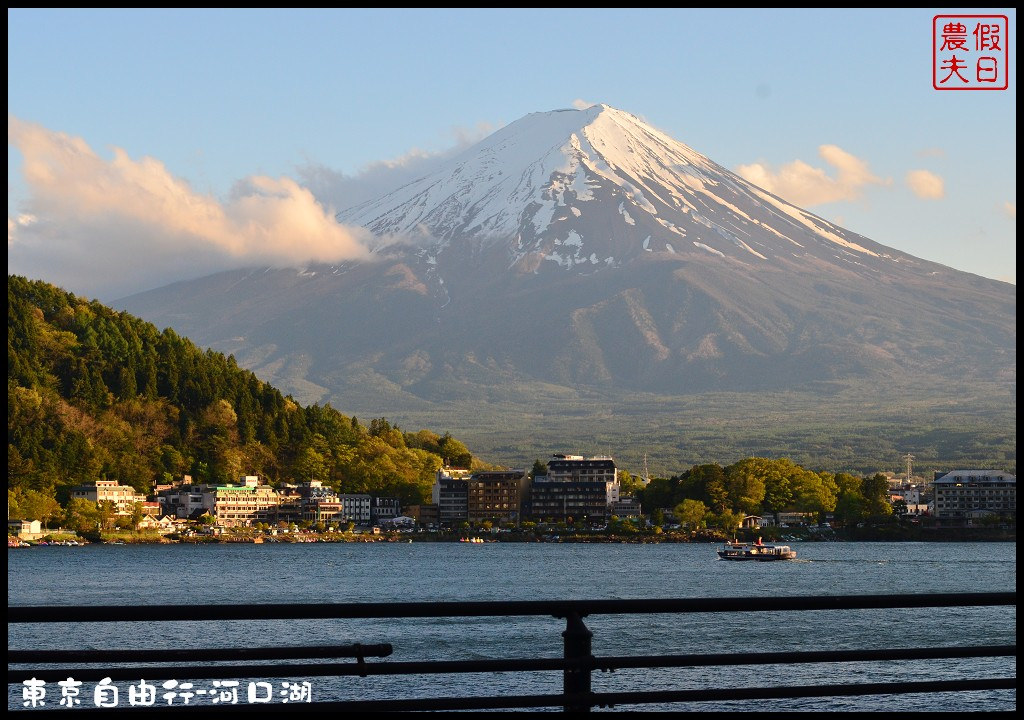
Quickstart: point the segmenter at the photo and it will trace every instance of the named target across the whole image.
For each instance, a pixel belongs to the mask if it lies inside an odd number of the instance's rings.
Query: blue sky
[[[966,271],[1015,284],[1016,14],[1005,9],[728,10],[462,9],[308,10],[8,10],[8,181],[9,269],[103,301],[233,265],[300,260],[310,236],[339,256],[360,254],[360,234],[329,227],[333,212],[414,177],[442,157],[529,113],[602,102],[632,113],[717,162],[810,210],[885,245]],[[938,13],[1009,16],[1009,90],[937,92],[932,86],[932,17]],[[283,247],[277,237],[307,237]]]

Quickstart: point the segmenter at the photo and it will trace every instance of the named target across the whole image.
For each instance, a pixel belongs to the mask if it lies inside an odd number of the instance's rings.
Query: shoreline
[[[79,547],[88,545],[189,544],[294,544],[319,543],[467,543],[471,544],[516,543],[655,544],[672,543],[720,544],[734,538],[751,542],[760,537],[771,543],[812,542],[1016,542],[1016,528],[929,528],[898,526],[873,527],[829,529],[811,528],[788,528],[786,533],[741,531],[729,537],[720,532],[702,531],[693,533],[653,532],[629,534],[577,533],[530,533],[513,531],[468,533],[436,532],[337,532],[333,533],[297,532],[275,535],[265,535],[252,533],[184,536],[165,536],[120,534],[110,537],[76,537],[63,533],[45,534],[37,540],[9,541],[8,549],[41,546]]]

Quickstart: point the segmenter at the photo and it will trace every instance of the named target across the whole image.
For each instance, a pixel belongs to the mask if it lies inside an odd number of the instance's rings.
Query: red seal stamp
[[[1008,17],[1004,15],[936,15],[933,19],[933,87],[938,90],[1004,90],[1008,88],[1009,77],[1008,48]]]

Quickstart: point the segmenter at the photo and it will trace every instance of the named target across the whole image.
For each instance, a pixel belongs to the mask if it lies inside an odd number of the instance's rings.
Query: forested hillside
[[[380,417],[365,424],[328,406],[303,406],[237,365],[233,357],[200,348],[170,329],[161,330],[133,316],[75,296],[49,284],[8,275],[8,340],[9,504],[66,503],[72,486],[106,478],[151,494],[155,483],[180,482],[187,473],[197,482],[234,482],[242,475],[258,475],[268,483],[319,480],[343,492],[367,492],[399,496],[404,504],[428,501],[435,471],[445,459],[454,466],[470,467],[474,460],[462,441],[426,430],[407,433]]]

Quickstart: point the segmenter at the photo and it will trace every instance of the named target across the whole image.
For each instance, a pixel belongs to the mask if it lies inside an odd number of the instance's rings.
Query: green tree
[[[9,516],[14,519],[39,520],[47,528],[52,520],[60,517],[63,511],[60,505],[53,497],[46,493],[28,488],[26,489],[8,490],[9,502]]]
[[[838,500],[834,513],[835,521],[840,525],[851,525],[866,519],[867,515],[867,504],[861,493],[846,493],[841,495]]]
[[[909,510],[907,503],[904,499],[900,499],[893,502],[892,507],[893,512],[901,521],[908,514]]]
[[[295,478],[303,482],[308,482],[314,480],[324,481],[328,479],[329,473],[328,464],[324,456],[312,447],[308,446],[299,453],[293,468],[293,473]]]
[[[880,473],[864,479],[861,485],[861,491],[866,503],[866,511],[869,516],[887,516],[892,514],[892,508],[889,498],[889,488],[888,479]]]
[[[643,479],[634,476],[626,470],[622,470],[618,472],[618,477],[620,485],[620,494],[624,496],[635,496],[639,491],[643,490],[644,486]]]
[[[808,512],[821,513],[834,511],[837,502],[838,487],[832,478],[827,474],[818,474],[798,467],[791,475],[795,510],[802,512]]]
[[[674,506],[678,490],[678,478],[653,478],[647,486],[636,494],[645,508],[665,508]]]
[[[728,535],[733,535],[740,528],[744,515],[742,512],[736,512],[728,510],[712,515],[715,527],[719,528]]]
[[[673,514],[682,527],[692,530],[696,530],[703,527],[705,518],[708,514],[708,508],[704,503],[698,500],[685,499],[673,509]]]
[[[779,513],[785,510],[791,505],[793,498],[793,488],[791,478],[796,466],[788,459],[773,460],[765,458],[754,458],[758,461],[758,466],[765,484],[765,497],[763,503],[763,508],[772,513],[777,521]]]
[[[65,509],[63,522],[64,526],[82,535],[94,533],[100,529],[101,522],[99,510],[94,502],[78,498],[74,498],[69,501]]]
[[[726,483],[725,473],[722,467],[716,463],[693,466],[685,475],[685,480],[680,484],[688,488],[694,488],[700,492],[700,498],[712,512],[720,513],[732,507]]]
[[[446,432],[441,438],[439,442],[439,450],[441,455],[451,467],[468,468],[472,468],[472,455],[464,444]]]
[[[748,514],[755,514],[759,512],[766,493],[766,474],[762,472],[763,465],[758,459],[747,458],[727,467],[725,471],[725,486],[732,509],[741,510]]]
[[[98,519],[103,530],[111,530],[115,525],[118,516],[116,505],[111,501],[105,500],[97,503],[98,515]]]

